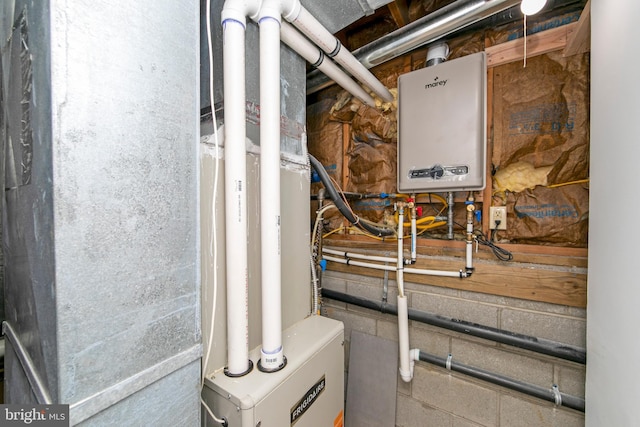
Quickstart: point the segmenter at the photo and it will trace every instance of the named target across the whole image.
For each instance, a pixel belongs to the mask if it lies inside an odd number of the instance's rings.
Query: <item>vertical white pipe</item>
[[[473,269],[473,255],[472,257],[473,249],[473,241],[467,241],[466,244],[466,263],[465,267],[468,269]],[[471,232],[473,232],[473,226],[471,225],[472,226],[468,226],[468,230],[470,229]]]
[[[259,19],[260,33],[260,101],[261,107],[260,130],[260,150],[261,230],[261,269],[262,291],[262,330],[261,369],[268,371],[278,370],[284,366],[284,358],[282,345],[281,306],[281,249],[280,178],[280,26],[279,17],[264,16]]]
[[[235,376],[245,374],[249,369],[248,344],[248,299],[247,238],[246,170],[245,149],[246,129],[245,90],[245,30],[244,23],[234,19],[225,19],[223,23],[223,56],[225,120],[225,210],[226,236],[227,324],[228,356],[227,373]]]
[[[413,377],[411,356],[409,348],[408,308],[407,297],[398,295],[397,299],[398,309],[399,346],[399,354],[400,362],[399,373],[404,382],[410,382]]]
[[[416,194],[412,194],[412,198],[414,202],[411,208],[411,259],[412,263],[415,263],[417,259],[417,207],[416,209],[417,201]]]
[[[397,248],[397,258],[396,279],[398,287],[399,296],[404,296],[404,286],[403,277],[404,269],[403,246],[403,233],[404,211],[404,207],[400,206],[399,208],[398,225]]]
[[[412,380],[412,373],[409,346],[408,313],[408,307],[406,295],[404,295],[404,286],[403,275],[404,271],[403,248],[403,233],[404,211],[404,205],[399,205],[398,234],[398,245],[397,266],[396,279],[398,287],[398,295],[397,297],[398,311],[399,351],[400,365],[399,371],[403,381],[408,382]]]
[[[332,35],[325,27],[303,7],[301,6],[299,12],[294,16],[285,18],[290,22],[324,51],[330,57],[345,68],[353,77],[367,86],[375,93],[387,102],[393,101],[393,96],[385,86],[346,49],[342,49],[339,40]]]

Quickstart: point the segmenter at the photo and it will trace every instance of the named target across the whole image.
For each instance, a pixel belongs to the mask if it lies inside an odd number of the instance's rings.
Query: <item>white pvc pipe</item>
[[[347,252],[326,248],[323,247],[322,250],[323,254],[326,253],[330,254],[343,256],[347,258],[363,259],[372,261],[385,262],[396,263],[398,258],[360,254],[351,252]]]
[[[359,85],[346,74],[334,63],[330,59],[326,58],[323,52],[310,42],[293,27],[284,20],[281,24],[281,37],[282,41],[303,57],[306,60],[350,93],[371,107],[375,107],[375,100]]]
[[[412,378],[413,374],[409,352],[408,305],[406,296],[404,293],[403,268],[404,270],[403,255],[403,235],[404,207],[400,206],[398,211],[399,215],[398,222],[398,242],[397,267],[396,280],[398,288],[398,294],[397,298],[398,308],[399,355],[400,361],[399,373],[404,382],[410,382]]]
[[[227,309],[228,373],[232,375],[240,375],[249,370],[248,341],[248,295],[247,240],[246,167],[245,151],[246,127],[245,93],[245,30],[244,23],[235,19],[227,19],[223,21],[224,92],[225,114],[225,200]]]
[[[465,272],[455,271],[429,270],[425,269],[405,268],[404,271],[411,274],[429,275],[445,277],[466,277]]]
[[[400,363],[399,372],[402,379],[406,382],[411,382],[413,375],[413,361],[411,360],[411,356],[409,348],[408,308],[407,297],[398,295],[397,297],[398,309],[398,320],[399,342],[399,359]]]
[[[404,283],[403,279],[404,269],[403,242],[403,233],[404,211],[404,207],[400,207],[398,212],[399,214],[398,219],[397,256],[397,265],[396,280],[398,288],[399,298],[400,296],[404,297]]]
[[[473,269],[473,241],[467,241],[466,244],[466,268],[469,269]],[[473,224],[471,224],[467,226],[469,232],[473,233]]]
[[[281,299],[281,254],[280,159],[280,22],[278,17],[262,16],[259,21],[260,31],[260,101],[261,107],[260,130],[260,177],[261,259],[262,303],[262,331],[261,368],[267,371],[277,370],[283,366],[284,359],[282,343]]]
[[[376,264],[358,261],[355,261],[350,258],[342,258],[324,255],[323,254],[323,259],[334,262],[343,264],[388,271],[398,271],[396,266]],[[424,269],[408,268],[406,267],[403,269],[405,273],[436,276],[445,277],[466,277],[465,272],[455,271],[430,270]]]
[[[414,204],[411,209],[411,261],[414,262],[417,260],[417,214],[416,210],[415,201],[417,200],[415,194],[412,197],[414,201]]]
[[[334,262],[343,264],[363,267],[381,270],[392,271],[397,271],[397,266],[387,265],[375,264],[359,261],[355,261],[351,259],[340,258],[336,257],[323,255],[323,259]]]
[[[341,49],[341,44],[326,28],[301,5],[298,14],[285,18],[290,22],[339,64],[345,68],[354,78],[367,86],[385,101],[388,102],[393,102],[393,96],[385,86],[365,67],[349,52],[345,49]]]

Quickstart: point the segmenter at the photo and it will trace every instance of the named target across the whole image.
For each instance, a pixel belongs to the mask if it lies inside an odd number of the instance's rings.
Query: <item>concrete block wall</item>
[[[406,384],[398,377],[396,427],[434,426],[439,427],[519,427],[573,427],[584,426],[584,414],[564,407],[556,408],[553,403],[542,400],[422,362],[416,362],[413,382]],[[585,347],[586,322],[584,309],[535,302],[404,282],[410,308],[582,347]],[[410,346],[446,359],[449,352],[455,361],[550,389],[556,383],[561,392],[584,398],[585,366],[579,364],[412,321],[410,325]],[[396,316],[389,315],[324,298],[323,314],[345,322],[345,366],[348,372],[349,339],[352,329],[392,340],[398,341]],[[323,273],[322,287],[379,301],[383,296],[384,279],[330,271]],[[389,279],[387,301],[396,305],[397,287],[395,281]]]

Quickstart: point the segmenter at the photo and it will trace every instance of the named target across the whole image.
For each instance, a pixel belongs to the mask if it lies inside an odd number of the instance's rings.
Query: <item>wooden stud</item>
[[[574,22],[566,25],[534,34],[527,36],[527,57],[531,57],[558,50],[564,49],[571,34],[575,31],[578,24]],[[486,48],[485,51],[487,55],[487,67],[493,67],[524,59],[524,38],[514,40]]]
[[[590,50],[590,28],[591,24],[590,11],[590,0],[588,0],[581,14],[576,28],[569,37],[564,52],[564,56],[566,57],[586,52]]]
[[[351,137],[351,123],[343,123],[342,128],[342,175],[340,184],[343,191],[347,191],[348,186],[349,182],[349,158],[348,153]],[[347,228],[351,225],[348,220],[344,219],[343,224],[345,230],[345,234],[348,234]]]

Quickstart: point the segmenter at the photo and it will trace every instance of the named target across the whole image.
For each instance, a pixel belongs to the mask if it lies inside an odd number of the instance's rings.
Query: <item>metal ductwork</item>
[[[410,51],[418,47],[434,41],[453,32],[520,3],[520,0],[458,0],[414,22],[355,51],[355,55],[366,67],[371,68]]]
[[[335,33],[351,24],[362,17],[371,15],[379,8],[391,2],[391,0],[324,0],[320,2],[308,0],[300,0],[306,9],[321,22],[330,32]]]
[[[520,10],[514,11],[518,6],[521,0],[458,0],[427,15],[354,51],[354,55],[365,67],[370,68],[381,64],[411,51],[412,50],[458,32],[463,29],[477,28],[474,24],[486,20],[486,24],[481,27],[506,24],[522,17]],[[307,75],[307,93],[311,94],[331,84],[326,77],[314,70]],[[545,10],[550,11],[576,3],[585,3],[579,0],[557,0],[546,6]],[[498,16],[502,19],[487,19]]]

